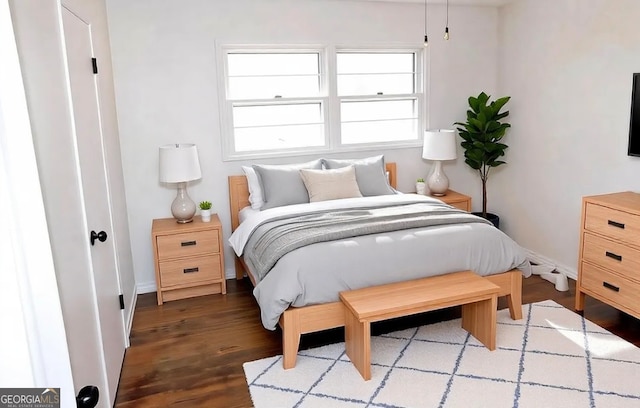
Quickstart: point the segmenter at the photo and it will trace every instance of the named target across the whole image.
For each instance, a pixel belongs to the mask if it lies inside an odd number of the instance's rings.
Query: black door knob
[[[81,389],[76,397],[76,404],[77,408],[94,408],[97,404],[99,400],[99,391],[98,387],[89,385]]]
[[[95,245],[95,241],[96,239],[100,241],[101,242],[105,242],[107,238],[107,234],[105,231],[101,231],[98,233],[92,230],[90,236],[90,242],[92,246]]]

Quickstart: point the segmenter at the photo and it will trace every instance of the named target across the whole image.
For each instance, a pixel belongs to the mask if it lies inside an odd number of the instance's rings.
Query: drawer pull
[[[612,220],[608,220],[608,225],[622,229],[626,228],[625,227],[625,224],[617,222]]]
[[[189,246],[193,246],[197,244],[198,243],[194,240],[195,241],[189,241],[181,242],[181,246],[184,247]]]
[[[183,273],[194,273],[199,271],[199,268],[197,267],[193,267],[195,268],[189,268],[183,269]]]
[[[603,286],[606,288],[607,288],[616,292],[619,292],[620,288],[611,284],[607,282],[603,282]]]
[[[622,256],[608,251],[605,252],[605,253],[607,257],[611,258],[618,261],[622,261]]]

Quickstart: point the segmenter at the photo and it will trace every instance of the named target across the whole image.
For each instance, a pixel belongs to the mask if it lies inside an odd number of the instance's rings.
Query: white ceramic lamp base
[[[427,180],[427,184],[431,195],[438,196],[445,196],[449,187],[449,179],[445,174],[442,168],[442,161],[435,161],[435,167],[432,173]]]
[[[192,222],[194,216],[196,212],[196,206],[189,196],[186,187],[186,183],[178,183],[177,195],[173,202],[172,201],[171,210],[172,214],[176,219],[178,223],[187,223]]]

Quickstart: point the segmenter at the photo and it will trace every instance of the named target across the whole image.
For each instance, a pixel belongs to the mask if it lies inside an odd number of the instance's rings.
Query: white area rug
[[[498,312],[497,350],[491,352],[461,328],[459,319],[372,337],[372,380],[364,381],[344,352],[344,343],[300,351],[295,369],[282,370],[281,355],[243,364],[255,408],[316,407],[479,407],[487,408],[596,407],[616,408],[640,407],[640,349],[552,301],[523,305],[524,318],[519,321],[511,320],[506,309]]]

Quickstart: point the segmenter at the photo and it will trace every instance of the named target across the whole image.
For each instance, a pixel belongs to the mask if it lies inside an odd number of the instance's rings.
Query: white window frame
[[[424,49],[415,47],[410,48],[406,47],[336,47],[334,55],[336,61],[338,53],[388,54],[395,53],[415,53],[414,70],[415,92],[410,94],[368,95],[359,95],[337,96],[337,72],[334,73],[335,83],[334,91],[332,95],[335,99],[334,106],[337,106],[337,115],[338,119],[336,125],[338,128],[337,132],[339,136],[335,142],[336,150],[342,151],[349,150],[370,150],[374,148],[391,148],[414,147],[417,145],[422,145],[423,135],[419,133],[415,140],[395,141],[365,143],[353,144],[342,144],[341,129],[342,121],[340,115],[342,101],[372,101],[377,100],[381,101],[404,100],[415,98],[418,105],[416,109],[418,113],[417,122],[418,129],[425,129],[425,107],[424,98],[425,94],[424,79]],[[337,71],[337,62],[333,66]]]
[[[340,113],[342,100],[362,100],[362,96],[349,96],[337,97],[337,52],[390,53],[412,52],[416,54],[415,80],[417,93],[409,95],[417,95],[418,111],[418,129],[425,129],[427,124],[426,105],[428,94],[426,76],[426,53],[423,47],[414,44],[406,45],[345,46],[325,45],[290,45],[223,44],[219,43],[216,48],[218,75],[218,91],[222,152],[223,161],[242,160],[276,157],[289,157],[330,153],[418,147],[422,145],[423,135],[420,131],[415,140],[353,144],[346,145],[341,143],[341,122]],[[236,101],[228,99],[228,65],[227,54],[235,52],[276,53],[319,53],[320,95],[316,98],[295,98],[261,99]],[[301,103],[309,102],[322,104],[325,146],[280,150],[264,150],[253,152],[235,152],[233,106],[269,105],[288,102]],[[389,95],[367,96],[367,99],[395,99]]]

